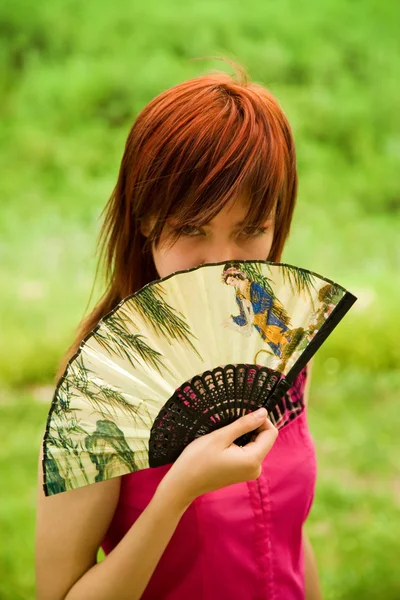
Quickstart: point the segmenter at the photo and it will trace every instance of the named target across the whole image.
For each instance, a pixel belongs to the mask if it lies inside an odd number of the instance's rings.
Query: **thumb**
[[[247,414],[241,417],[232,423],[223,427],[214,433],[218,433],[228,445],[242,435],[257,429],[265,420],[268,414],[266,408],[261,408],[256,411]]]

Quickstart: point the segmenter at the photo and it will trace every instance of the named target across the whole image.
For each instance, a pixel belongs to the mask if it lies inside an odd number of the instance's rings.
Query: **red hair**
[[[134,121],[127,138],[116,185],[104,210],[105,216],[99,239],[100,252],[96,275],[101,264],[105,269],[106,291],[94,309],[79,325],[77,337],[61,361],[57,377],[61,376],[69,359],[76,353],[82,340],[95,327],[99,320],[109,312],[124,298],[158,277],[151,254],[151,243],[157,245],[166,219],[173,215],[177,228],[192,224],[202,226],[214,217],[230,199],[244,193],[250,200],[245,227],[260,226],[276,205],[274,237],[268,261],[279,262],[289,232],[297,194],[297,173],[295,148],[290,125],[276,98],[264,86],[249,81],[246,71],[237,63],[224,59],[234,66],[239,77],[237,81],[225,72],[216,71],[184,82],[162,92],[147,104]],[[139,227],[151,217],[155,217],[155,226],[146,239]]]

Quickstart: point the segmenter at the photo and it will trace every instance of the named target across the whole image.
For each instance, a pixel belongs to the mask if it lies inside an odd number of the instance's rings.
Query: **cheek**
[[[188,245],[183,243],[179,241],[174,246],[167,248],[160,247],[156,250],[153,250],[153,257],[156,269],[160,278],[165,277],[176,271],[184,270],[192,268],[198,265],[202,261],[200,248],[195,245]]]
[[[238,246],[241,250],[243,255],[243,259],[252,260],[266,260],[268,256],[272,246],[273,238],[273,232],[269,233],[253,239],[249,239],[244,241]]]

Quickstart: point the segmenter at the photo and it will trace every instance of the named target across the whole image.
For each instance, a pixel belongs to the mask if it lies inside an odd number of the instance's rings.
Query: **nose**
[[[202,257],[202,263],[213,263],[244,260],[243,250],[240,250],[234,243],[230,242],[217,242],[211,245],[206,249],[203,250]]]

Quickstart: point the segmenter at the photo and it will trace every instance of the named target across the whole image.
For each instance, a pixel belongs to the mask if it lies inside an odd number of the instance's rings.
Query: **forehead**
[[[245,197],[237,197],[227,203],[213,219],[208,222],[208,226],[229,227],[238,227],[244,224],[250,207],[249,204],[249,200]],[[270,213],[266,218],[266,220],[274,218],[276,210],[276,203],[275,205]]]

